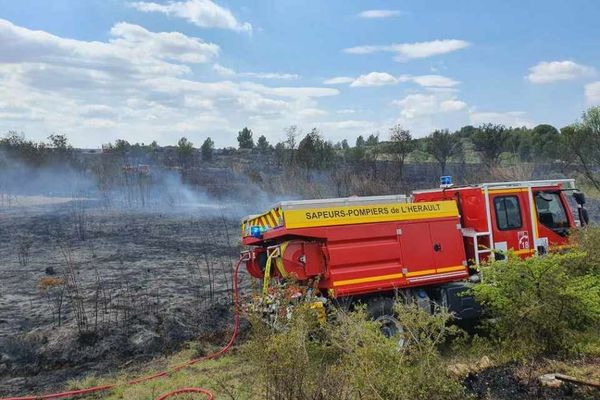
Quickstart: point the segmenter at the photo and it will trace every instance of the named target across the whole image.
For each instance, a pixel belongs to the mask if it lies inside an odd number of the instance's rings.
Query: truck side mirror
[[[578,209],[579,219],[582,226],[585,226],[589,224],[589,216],[588,212],[586,208],[581,207]]]
[[[584,205],[586,202],[585,195],[583,192],[575,191],[577,192],[573,192],[573,197],[576,202],[580,205]]]

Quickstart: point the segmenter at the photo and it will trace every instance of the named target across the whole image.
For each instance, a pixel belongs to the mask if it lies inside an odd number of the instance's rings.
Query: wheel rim
[[[381,331],[384,336],[388,338],[393,338],[397,339],[397,343],[399,348],[405,347],[406,341],[404,334],[404,330],[401,324],[397,319],[390,315],[383,315],[375,319],[381,324]]]

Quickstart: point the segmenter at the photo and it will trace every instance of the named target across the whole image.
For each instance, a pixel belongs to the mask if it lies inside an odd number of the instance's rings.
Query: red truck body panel
[[[333,297],[363,294],[400,288],[448,282],[467,277],[468,271],[458,217],[406,221],[371,223],[294,229],[278,228],[264,234],[263,241],[275,243],[289,242],[282,255],[285,265],[293,278],[303,280],[319,277],[319,287]],[[313,247],[309,255],[299,244],[303,242],[316,243],[320,247],[322,260],[316,260],[319,256]],[[261,275],[260,259],[256,258],[248,268],[258,279]],[[304,256],[306,260],[303,266],[294,261]],[[256,239],[250,238],[245,244],[256,244]]]

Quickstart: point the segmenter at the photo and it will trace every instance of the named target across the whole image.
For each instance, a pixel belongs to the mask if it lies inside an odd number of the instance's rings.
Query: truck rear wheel
[[[394,301],[392,298],[382,297],[371,298],[367,303],[367,315],[373,320],[381,324],[381,333],[388,338],[397,340],[398,348],[402,348],[407,345],[407,340],[406,333],[403,327],[396,317],[394,311]]]

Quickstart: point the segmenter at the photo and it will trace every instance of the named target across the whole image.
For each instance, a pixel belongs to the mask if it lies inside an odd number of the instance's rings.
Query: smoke
[[[0,152],[0,208],[47,205],[65,203],[74,200],[85,200],[88,206],[95,206],[110,210],[188,214],[199,217],[221,217],[238,219],[248,214],[254,214],[265,210],[277,200],[249,180],[245,175],[224,169],[208,168],[196,171],[184,171],[180,169],[169,169],[159,165],[140,165],[127,168],[120,165],[111,165],[111,169],[101,168],[93,162],[77,163],[56,163],[37,165],[31,165],[8,156]]]
[[[0,209],[17,208],[32,206],[39,206],[64,203],[88,193],[93,193],[96,185],[93,179],[86,175],[84,171],[79,171],[66,164],[50,164],[42,166],[34,166],[17,159],[11,158],[0,151]]]

